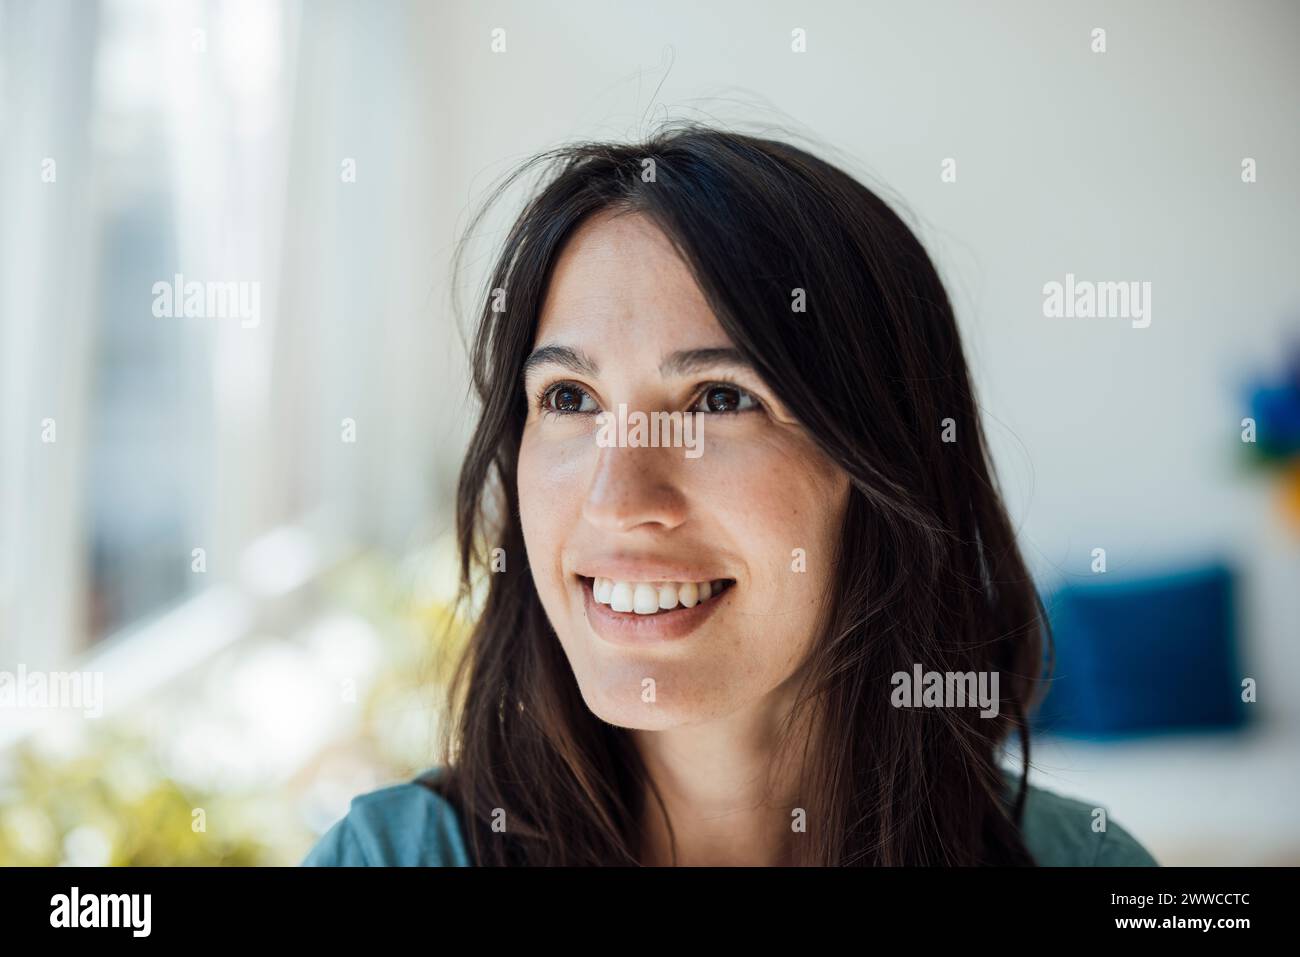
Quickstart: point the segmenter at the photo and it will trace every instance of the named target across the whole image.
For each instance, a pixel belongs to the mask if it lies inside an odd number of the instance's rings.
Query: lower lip
[[[696,630],[723,603],[727,602],[734,585],[728,586],[723,593],[689,608],[680,607],[674,610],[648,615],[615,612],[607,605],[595,601],[590,580],[583,578],[577,581],[583,593],[587,621],[598,637],[615,644],[637,646],[682,639]]]

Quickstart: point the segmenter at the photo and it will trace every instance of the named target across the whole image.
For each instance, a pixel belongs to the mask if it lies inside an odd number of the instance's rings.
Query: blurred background
[[[1165,864],[1300,864],[1300,478],[1300,9],[1292,3],[858,3],[346,2],[342,0],[0,0],[0,864],[295,863],[354,795],[429,766],[449,660],[466,632],[449,607],[455,589],[450,498],[472,416],[455,292],[473,298],[509,204],[471,241],[467,274],[453,281],[450,258],[470,213],[498,178],[533,152],[573,139],[641,137],[665,119],[701,120],[797,138],[879,189],[918,230],[946,280],[961,324],[1009,508],[1058,630],[1057,676],[1039,722],[1034,783],[1105,806]],[[1151,322],[1044,317],[1043,286],[1066,278],[1151,282]],[[160,309],[156,284],[236,283],[255,311]],[[58,673],[86,677],[41,701]]]

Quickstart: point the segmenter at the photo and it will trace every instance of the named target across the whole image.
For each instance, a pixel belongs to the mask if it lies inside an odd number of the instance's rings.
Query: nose
[[[627,531],[639,528],[665,530],[676,528],[685,520],[687,500],[674,478],[674,468],[668,460],[673,455],[681,456],[681,449],[646,447],[610,447],[598,448],[596,466],[583,505],[583,517],[594,526],[607,531]]]

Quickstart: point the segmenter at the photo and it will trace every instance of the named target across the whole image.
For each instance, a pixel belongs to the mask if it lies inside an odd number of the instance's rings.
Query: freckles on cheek
[[[777,443],[746,438],[738,439],[726,436],[711,437],[706,426],[704,431],[701,456],[687,463],[685,472],[692,497],[699,501],[708,503],[713,514],[731,514],[743,519],[739,528],[754,524],[756,509],[768,520],[781,514],[789,499],[794,462]]]
[[[821,525],[815,513],[828,506],[827,486],[816,481],[797,451],[778,442],[728,443],[716,442],[701,459],[692,488],[699,498],[707,500],[711,514],[722,517],[739,542],[764,551],[771,547],[782,548],[787,557],[791,548],[805,546],[809,534],[821,535]]]
[[[697,489],[709,489],[710,511],[729,529],[734,542],[748,554],[756,584],[751,607],[795,626],[807,611],[819,606],[831,558],[841,529],[849,491],[849,478],[808,439],[788,432],[774,432],[754,442],[716,442],[699,461],[706,464]],[[795,573],[792,565],[801,559],[804,573]]]

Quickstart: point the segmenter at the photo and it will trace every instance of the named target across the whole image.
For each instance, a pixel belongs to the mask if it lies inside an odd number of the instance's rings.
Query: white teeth
[[[619,612],[632,612],[634,609],[633,588],[628,582],[615,582],[612,587],[609,604],[613,610]]]
[[[652,585],[644,583],[638,583],[635,587],[633,600],[635,613],[642,615],[653,614],[659,610],[659,596],[658,589]]]
[[[610,606],[616,612],[651,615],[661,611],[670,611],[680,606],[690,608],[722,592],[726,579],[709,582],[625,582],[596,577],[592,582],[592,594],[596,602]]]

